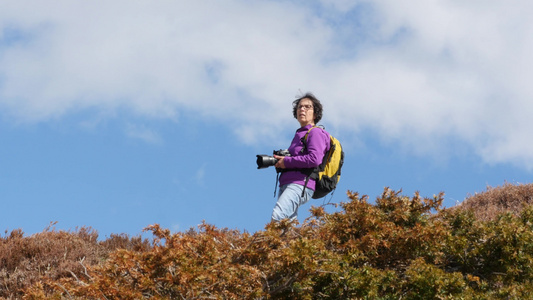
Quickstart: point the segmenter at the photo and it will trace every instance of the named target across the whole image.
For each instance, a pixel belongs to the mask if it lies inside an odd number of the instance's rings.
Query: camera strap
[[[277,172],[275,185],[274,194],[274,198],[276,198],[277,190],[278,183],[279,179],[279,176],[280,172]]]

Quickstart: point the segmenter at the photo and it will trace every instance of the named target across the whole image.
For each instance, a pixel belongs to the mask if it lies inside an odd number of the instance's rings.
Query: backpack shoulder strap
[[[316,168],[310,169],[306,171],[302,171],[306,176],[307,174],[306,178],[303,190],[302,191],[302,195],[300,196],[304,197],[305,191],[306,190],[309,179],[313,177],[315,180],[318,176],[318,167]],[[307,148],[307,139],[309,134],[313,128],[321,128],[325,130],[324,126],[320,125],[316,126],[316,125],[310,128],[301,140],[304,146],[301,151],[302,154]]]
[[[315,125],[310,128],[301,140],[304,146],[301,151],[302,154],[307,148],[307,139],[309,134],[313,128],[323,128],[321,129],[325,130],[324,126],[320,125]]]

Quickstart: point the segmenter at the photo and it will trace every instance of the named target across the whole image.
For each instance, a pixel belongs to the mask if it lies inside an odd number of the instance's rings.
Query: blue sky
[[[102,239],[113,233],[140,234],[143,228],[155,222],[174,231],[188,230],[204,221],[218,226],[252,232],[264,229],[274,204],[275,169],[256,170],[255,155],[287,147],[298,125],[291,112],[291,102],[302,92],[312,91],[324,104],[323,125],[342,142],[346,155],[341,182],[330,202],[345,202],[347,189],[375,198],[388,186],[410,197],[416,190],[428,198],[444,190],[446,207],[451,207],[471,194],[506,183],[530,183],[533,165],[533,90],[529,81],[533,74],[533,23],[530,19],[533,5],[522,1],[486,1],[418,0],[406,5],[394,0],[367,1],[321,0],[309,1],[115,1],[2,2],[0,11],[0,230],[22,229],[28,234],[39,232],[55,221],[58,229],[68,230],[88,225],[98,231]],[[310,206],[323,204],[324,200],[314,200],[301,208],[300,221],[307,217]]]

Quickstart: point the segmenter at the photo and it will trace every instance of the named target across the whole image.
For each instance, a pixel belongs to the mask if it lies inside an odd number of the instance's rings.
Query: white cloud
[[[22,120],[38,122],[88,108],[109,111],[124,108],[149,117],[176,118],[181,111],[194,112],[205,118],[217,118],[232,125],[246,143],[256,142],[254,131],[273,139],[280,129],[297,124],[291,119],[290,102],[299,89],[312,91],[323,100],[325,107],[324,122],[356,132],[372,129],[382,140],[397,143],[420,154],[450,152],[455,150],[441,142],[451,139],[464,143],[489,163],[512,162],[533,169],[533,117],[533,88],[529,82],[533,71],[533,23],[530,19],[533,5],[525,1],[491,1],[421,0],[406,3],[390,0],[361,1],[327,0],[296,3],[292,1],[178,1],[134,2],[118,1],[57,1],[53,4],[36,1],[5,2],[0,12],[0,107],[8,114]]]
[[[207,163],[203,163],[196,171],[195,176],[195,180],[197,185],[204,186],[205,184],[205,179]]]
[[[145,142],[152,144],[158,144],[162,142],[162,139],[158,133],[152,129],[148,128],[145,126],[132,124],[128,124],[126,127],[126,135],[130,137],[135,139],[139,139]]]

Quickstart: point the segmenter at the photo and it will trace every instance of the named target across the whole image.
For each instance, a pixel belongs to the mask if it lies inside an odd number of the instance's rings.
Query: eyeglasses
[[[312,109],[313,109],[313,105],[298,105],[297,108],[297,110],[304,109],[306,111]]]

